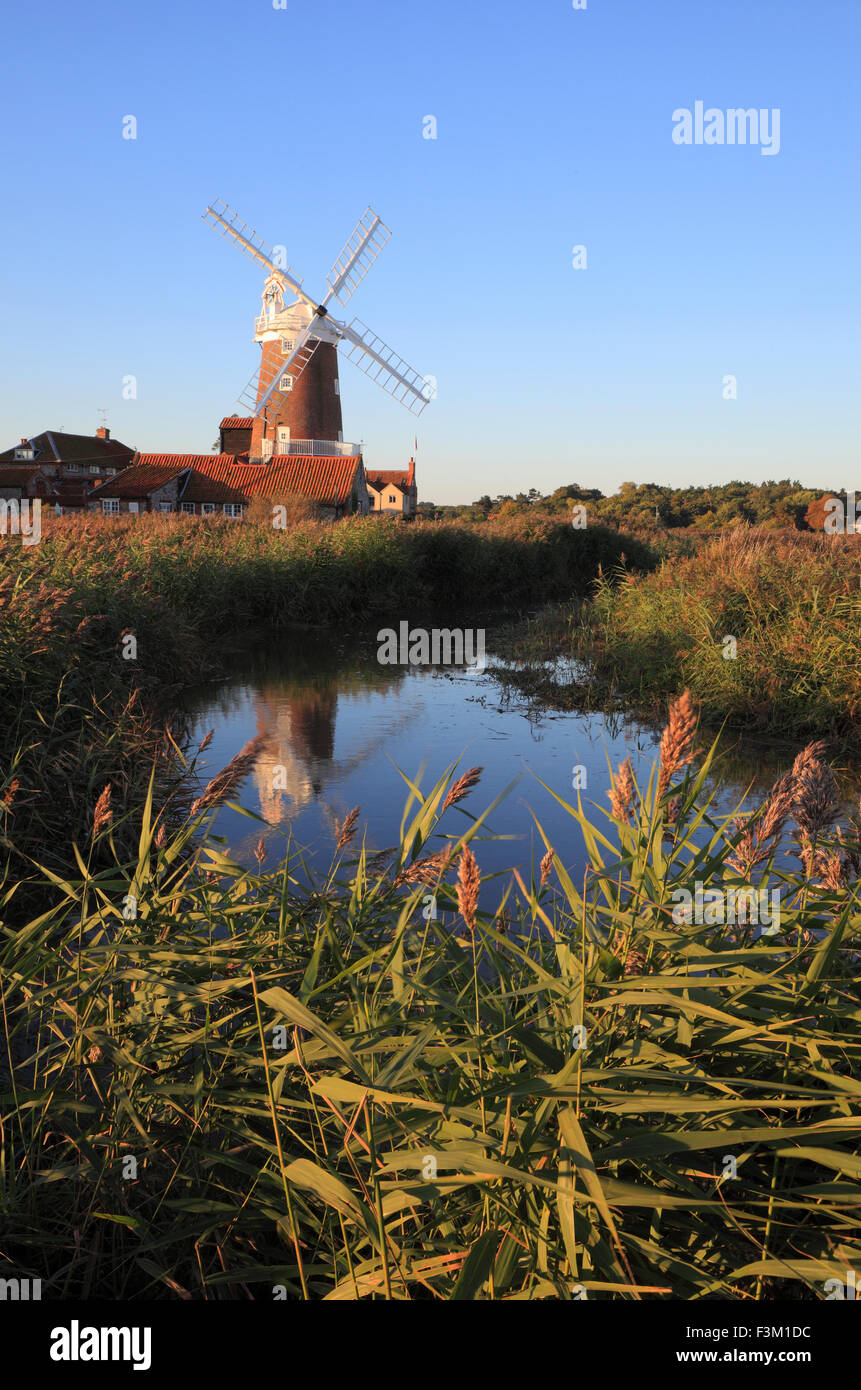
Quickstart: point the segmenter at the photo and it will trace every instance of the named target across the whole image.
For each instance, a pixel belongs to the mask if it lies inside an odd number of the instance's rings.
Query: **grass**
[[[640,787],[620,768],[609,807],[566,806],[590,862],[582,883],[570,880],[563,847],[550,847],[528,883],[515,874],[481,880],[481,857],[493,810],[467,811],[477,777],[449,768],[430,789],[406,782],[400,845],[386,858],[366,856],[355,823],[344,825],[329,874],[316,881],[292,853],[271,873],[233,863],[205,833],[215,805],[235,792],[245,762],[233,762],[180,825],[160,805],[154,781],[142,810],[103,811],[71,874],[52,876],[52,906],[15,930],[6,921],[12,893],[2,899],[0,1087],[0,1275],[42,1278],[44,1297],[342,1300],[742,1299],[825,1298],[824,1281],[858,1267],[859,1120],[859,825],[834,832],[831,776],[814,746],[763,806],[721,817],[709,779],[714,749],[694,769],[692,706],[675,705],[649,785]],[[784,891],[779,933],[765,939],[751,927],[673,921],[674,892],[701,882],[720,889],[754,883]],[[775,868],[775,850],[793,824],[800,865],[792,872]]]
[[[699,703],[704,721],[796,740],[823,734],[848,747],[861,721],[861,666],[856,659],[855,641],[861,620],[861,544],[859,538],[745,530],[702,541],[693,554],[675,553],[652,573],[600,579],[591,598],[545,614],[514,638],[510,649],[526,666],[513,662],[503,679],[537,699],[561,708],[625,706],[647,716],[661,710],[668,695],[690,688]],[[561,653],[579,658],[587,667],[569,681],[541,668],[540,658]]]

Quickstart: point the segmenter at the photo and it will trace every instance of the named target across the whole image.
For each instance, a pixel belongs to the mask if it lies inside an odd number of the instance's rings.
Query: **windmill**
[[[348,324],[334,317],[329,308],[333,300],[346,306],[390,237],[390,232],[370,207],[361,219],[329,273],[325,298],[321,302],[303,290],[303,282],[266,243],[221,200],[215,200],[202,217],[268,272],[262,295],[262,311],[255,323],[255,339],[262,347],[260,367],[238,399],[254,418],[250,451],[251,458],[268,458],[273,452],[340,453],[354,450],[343,444],[337,348],[417,417],[431,399],[431,379],[420,376],[357,318]]]

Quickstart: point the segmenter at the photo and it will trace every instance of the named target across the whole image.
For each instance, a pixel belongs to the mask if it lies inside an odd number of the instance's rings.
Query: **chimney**
[[[96,437],[101,439],[108,440],[110,439],[110,429],[104,426],[100,426],[96,432]]]

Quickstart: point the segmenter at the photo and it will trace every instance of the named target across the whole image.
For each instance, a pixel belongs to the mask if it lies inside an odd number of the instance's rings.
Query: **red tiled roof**
[[[264,495],[272,496],[294,494],[310,497],[320,502],[342,505],[349,499],[357,470],[362,465],[359,456],[281,456],[275,455],[267,467],[269,477],[266,482]]]
[[[208,457],[194,466],[220,481],[236,487],[247,497],[255,495],[274,497],[296,494],[308,497],[329,505],[343,505],[349,497],[360,460],[357,456],[322,456],[276,455],[266,464],[240,464],[228,462],[231,456]]]
[[[205,502],[243,504],[247,499],[245,494],[237,488],[216,480],[193,468],[188,471],[188,477],[180,492],[180,502],[200,503]]]
[[[245,429],[252,430],[254,422],[253,417],[245,417],[229,416],[221,420],[220,425],[220,429]]]
[[[379,491],[388,487],[397,487],[403,491],[408,489],[405,474],[398,471],[380,471],[373,473],[366,473],[366,479],[367,485]]]
[[[180,500],[219,501],[242,501],[256,495],[272,498],[296,494],[308,497],[328,505],[343,505],[349,498],[360,459],[356,456],[274,456],[268,464],[237,463],[234,455],[137,454],[133,466],[93,490],[91,496],[111,496],[136,497],[145,495],[179,473],[188,470],[202,479],[187,482]],[[204,478],[226,489],[225,493],[214,496],[198,494]]]
[[[378,491],[386,487],[395,486],[405,491],[415,487],[415,462],[411,460],[408,470],[366,470],[366,483]]]
[[[216,462],[222,462],[231,463],[235,462],[235,456],[231,454],[186,454],[164,453],[138,453],[134,456],[134,465],[149,466],[170,466],[175,471],[190,467],[201,469],[204,465]]]
[[[169,481],[182,471],[181,466],[148,464],[136,464],[120,472],[116,477],[108,479],[89,493],[90,498],[110,497],[139,498],[146,496]]]
[[[196,470],[218,485],[232,487],[238,490],[246,500],[256,493],[259,484],[266,474],[266,468],[262,465],[252,465],[245,463],[227,463],[214,459],[209,459],[197,466]]]

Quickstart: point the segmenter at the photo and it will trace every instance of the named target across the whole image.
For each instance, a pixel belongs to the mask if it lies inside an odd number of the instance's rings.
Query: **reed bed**
[[[824,734],[847,740],[856,735],[861,718],[861,668],[854,645],[861,621],[861,538],[744,529],[702,544],[693,556],[674,556],[653,573],[626,576],[621,584],[599,583],[593,600],[578,613],[571,630],[570,646],[592,664],[591,697],[600,701],[619,696],[645,710],[659,709],[667,696],[689,687],[709,721],[762,730],[795,739]]]
[[[589,856],[582,882],[570,878],[571,844],[548,844],[533,876],[482,876],[481,860],[495,805],[478,814],[479,769],[448,768],[428,790],[407,779],[400,844],[381,856],[366,852],[359,808],[340,825],[330,872],[317,880],[291,849],[275,872],[232,862],[207,832],[214,805],[236,794],[251,748],[214,780],[181,825],[159,804],[154,779],[142,811],[115,812],[105,800],[73,874],[51,876],[52,906],[17,930],[5,921],[12,894],[3,897],[0,1155],[0,1274],[43,1279],[43,1297],[302,1300],[815,1299],[859,1264],[859,1111],[859,824],[835,830],[831,776],[820,745],[808,747],[762,805],[718,815],[711,775],[715,749],[699,755],[690,698],[673,705],[657,764],[644,786],[623,765],[601,807],[562,803]],[[674,892],[779,885],[785,898],[778,931],[673,920]],[[781,871],[774,858],[791,835],[798,868]],[[119,851],[130,825],[138,845],[131,858]]]

